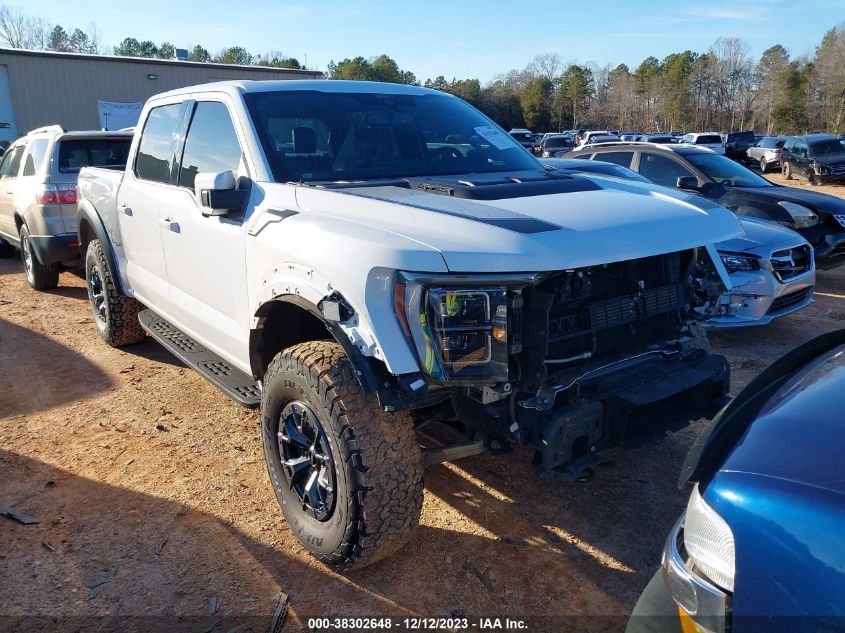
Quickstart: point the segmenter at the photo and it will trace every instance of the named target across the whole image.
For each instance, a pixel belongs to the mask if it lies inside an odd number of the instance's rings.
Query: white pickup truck
[[[339,570],[364,565],[394,552],[408,540],[421,512],[423,466],[485,451],[505,452],[514,446],[534,447],[537,470],[573,478],[600,459],[599,450],[619,445],[624,435],[657,412],[683,422],[714,412],[729,390],[729,364],[710,352],[699,321],[724,288],[725,271],[710,244],[742,234],[735,215],[713,204],[696,205],[651,192],[636,194],[612,190],[586,178],[548,171],[493,122],[457,97],[417,87],[344,81],[241,82],[191,87],[155,96],[144,106],[124,174],[91,167],[80,174],[78,226],[94,320],[103,339],[116,347],[140,341],[146,332],[244,406],[260,405],[266,464],[281,508],[298,539],[319,559]]]

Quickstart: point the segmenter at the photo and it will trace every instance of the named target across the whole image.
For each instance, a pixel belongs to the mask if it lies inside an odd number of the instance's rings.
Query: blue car
[[[710,430],[699,439],[685,462],[680,483],[695,483],[685,514],[672,530],[664,548],[662,565],[643,593],[628,624],[627,633],[660,632],[820,632],[845,631],[845,394],[845,329],[818,337],[787,354],[757,377],[713,420]]]

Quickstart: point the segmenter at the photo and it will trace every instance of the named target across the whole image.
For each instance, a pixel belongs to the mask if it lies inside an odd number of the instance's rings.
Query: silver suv
[[[60,126],[48,126],[33,131],[11,144],[0,161],[0,257],[11,258],[20,250],[28,282],[34,289],[45,290],[56,288],[61,264],[74,265],[79,257],[76,217],[77,209],[77,176],[83,166],[97,166],[123,170],[132,138],[132,132],[65,132]]]

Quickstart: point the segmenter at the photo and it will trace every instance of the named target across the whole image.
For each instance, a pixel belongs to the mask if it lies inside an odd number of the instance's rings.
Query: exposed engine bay
[[[684,422],[715,413],[729,390],[729,366],[723,357],[710,354],[705,333],[698,322],[712,310],[724,289],[705,249],[692,249],[663,255],[538,275],[527,285],[508,288],[508,381],[491,386],[453,389],[449,400],[438,407],[440,415],[463,427],[473,437],[495,438],[495,446],[528,445],[536,448],[535,463],[540,471],[574,476],[601,459],[597,451],[621,444],[632,426],[656,414]]]

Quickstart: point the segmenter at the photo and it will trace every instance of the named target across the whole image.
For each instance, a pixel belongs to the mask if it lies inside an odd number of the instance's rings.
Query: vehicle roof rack
[[[40,133],[53,132],[60,133],[64,133],[63,128],[57,124],[40,127],[32,130],[26,135],[30,135]]]

